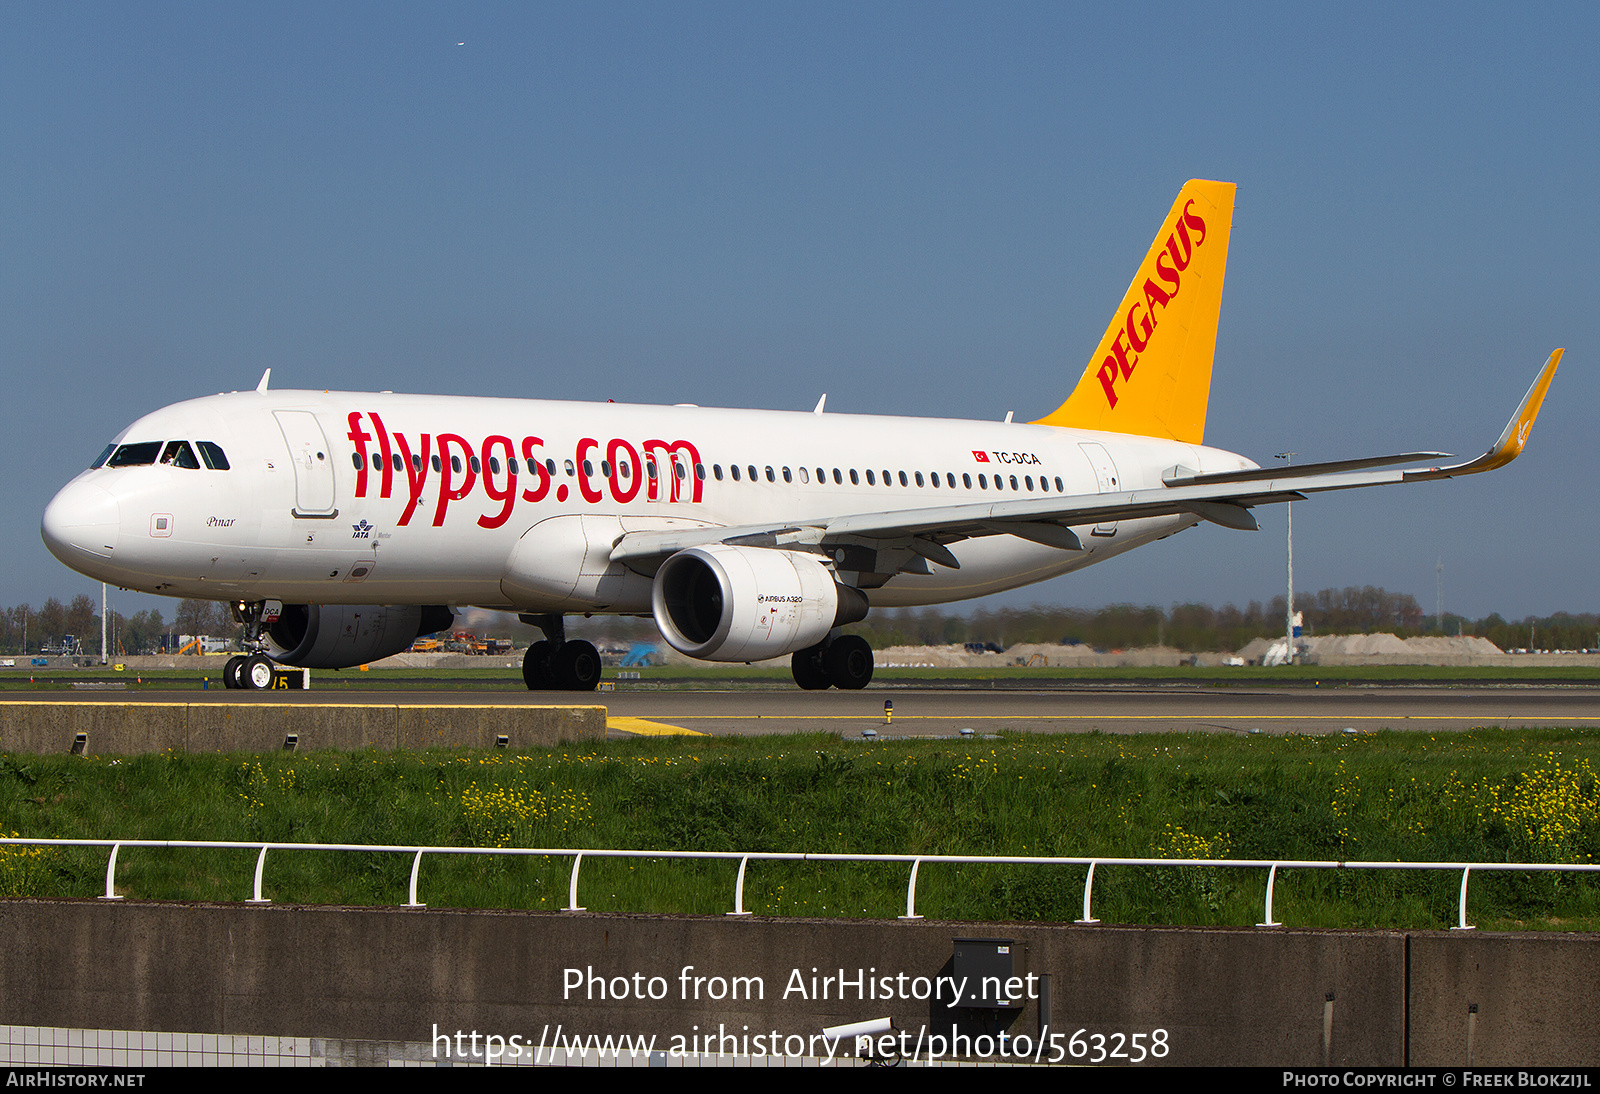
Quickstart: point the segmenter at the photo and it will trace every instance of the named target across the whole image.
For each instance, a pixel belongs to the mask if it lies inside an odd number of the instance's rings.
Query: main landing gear
[[[243,643],[250,653],[232,657],[224,664],[223,681],[227,689],[262,690],[271,688],[274,662],[263,651],[266,645],[262,632],[262,619],[264,602],[238,602],[232,605],[233,616],[245,627]]]
[[[596,687],[602,673],[599,653],[591,643],[581,640],[565,641],[562,615],[525,615],[520,617],[523,621],[539,627],[547,638],[531,645],[525,653],[523,668],[524,681],[529,690],[593,691]]]
[[[792,674],[797,684],[805,690],[825,690],[831,686],[844,690],[863,689],[870,681],[873,673],[874,661],[870,645],[859,636],[847,635],[792,654],[791,662]]]

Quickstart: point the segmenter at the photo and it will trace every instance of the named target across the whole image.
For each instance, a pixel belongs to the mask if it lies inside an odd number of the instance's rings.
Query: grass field
[[[844,741],[835,736],[639,739],[539,752],[320,753],[224,757],[168,754],[119,759],[0,755],[0,832],[32,836],[446,845],[887,853],[1371,860],[1592,862],[1600,848],[1600,734],[1586,730],[1489,730],[1446,735],[1382,733],[1354,736],[1024,735],[980,742]],[[1292,927],[1436,927],[1453,925],[1459,875],[1285,871],[1277,879],[1275,917]],[[1250,925],[1261,918],[1265,871],[1101,867],[1095,874],[1095,912],[1104,922]],[[918,911],[930,917],[970,920],[1071,920],[1079,915],[1084,868],[923,865],[918,880]],[[752,863],[744,905],[759,914],[890,917],[903,912],[906,866]],[[736,864],[586,859],[579,901],[594,911],[723,913],[731,908]],[[431,906],[555,909],[564,906],[570,859],[425,859],[419,897]],[[399,904],[405,900],[409,855],[273,852],[267,863],[265,893],[278,902]],[[1600,926],[1600,885],[1574,875],[1501,876],[1474,874],[1468,915],[1481,927],[1590,930]],[[248,897],[255,853],[130,849],[118,856],[118,890],[130,898],[236,900]],[[103,888],[105,850],[0,851],[0,896],[93,897]]]

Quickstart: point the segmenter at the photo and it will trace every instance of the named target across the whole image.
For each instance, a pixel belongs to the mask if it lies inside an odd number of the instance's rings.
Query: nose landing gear
[[[268,601],[246,602],[240,601],[231,605],[233,617],[244,626],[243,644],[250,653],[233,657],[226,662],[223,672],[223,682],[227,689],[262,690],[271,688],[274,662],[265,652],[266,642],[262,632]]]

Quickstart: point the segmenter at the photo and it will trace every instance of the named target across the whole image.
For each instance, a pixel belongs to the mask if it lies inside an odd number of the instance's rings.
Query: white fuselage
[[[503,610],[649,612],[649,578],[606,581],[606,551],[625,532],[694,525],[737,526],[1059,495],[1107,494],[1158,486],[1174,466],[1208,474],[1256,466],[1238,455],[1175,441],[1026,424],[809,413],[340,392],[251,391],[185,401],[140,418],[117,438],[116,445],[156,444],[155,462],[99,466],[76,477],[54,499],[43,518],[43,537],[57,557],[78,571],[119,586],[171,596],[332,604],[468,604]],[[1002,534],[951,543],[960,567],[894,575],[867,592],[873,606],[923,605],[971,598],[1058,576],[1191,526],[1197,517],[1177,515],[1074,528],[1084,549],[1064,550]],[[171,451],[173,441],[208,442],[225,455],[227,471]]]

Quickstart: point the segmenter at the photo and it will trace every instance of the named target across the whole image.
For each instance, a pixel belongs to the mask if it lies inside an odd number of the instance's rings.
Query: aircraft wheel
[[[273,676],[273,661],[265,655],[257,654],[245,659],[239,674],[240,686],[252,690],[265,690],[271,687]]]
[[[226,662],[223,672],[223,681],[226,689],[239,689],[244,686],[241,680],[242,671],[246,658],[242,656],[233,656]]]
[[[531,645],[525,653],[522,672],[526,686],[530,691],[547,690],[555,687],[551,672],[552,643],[546,640],[542,640]]]
[[[589,642],[579,640],[566,642],[557,653],[553,665],[554,675],[558,686],[565,690],[582,691],[591,691],[595,689],[601,677],[601,661],[597,649]]]
[[[859,636],[849,635],[838,638],[824,650],[822,658],[823,664],[833,685],[843,690],[863,689],[871,681],[874,665],[873,651],[867,641]]]
[[[791,659],[791,669],[793,677],[798,686],[805,690],[824,690],[832,686],[832,680],[822,658],[824,649],[821,645],[795,652]]]

